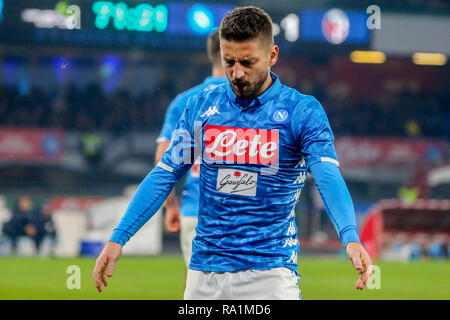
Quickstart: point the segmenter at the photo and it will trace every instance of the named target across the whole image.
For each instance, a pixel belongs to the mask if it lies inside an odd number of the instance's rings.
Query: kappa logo
[[[214,89],[220,85],[218,84],[212,84],[208,85],[205,89],[204,87],[203,91],[206,91]]]
[[[221,114],[218,110],[216,106],[210,106],[207,111],[200,116],[202,118],[206,116],[209,117],[215,114]]]
[[[272,116],[272,119],[276,122],[283,122],[287,120],[289,115],[287,110],[281,109],[276,111],[275,111]]]

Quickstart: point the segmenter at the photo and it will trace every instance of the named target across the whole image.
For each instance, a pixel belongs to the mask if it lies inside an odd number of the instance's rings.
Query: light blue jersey
[[[170,141],[177,124],[186,106],[187,100],[192,96],[202,91],[213,89],[219,85],[226,82],[228,78],[222,77],[207,77],[202,83],[192,88],[177,95],[168,108],[165,117],[164,123],[160,134],[156,142],[166,141]],[[182,216],[186,216],[197,217],[199,208],[199,179],[200,173],[199,160],[193,166],[187,176],[182,193],[180,212]]]
[[[159,163],[142,182],[121,222],[112,235],[111,240],[123,244],[152,216],[162,203],[172,187],[191,167],[195,159],[200,156],[202,160],[200,168],[200,192],[198,222],[193,243],[193,251],[189,268],[204,271],[226,272],[251,269],[260,270],[285,267],[297,273],[297,260],[300,246],[295,219],[295,206],[298,202],[309,170],[323,198],[329,215],[344,246],[353,241],[359,241],[352,201],[338,169],[338,162],[334,146],[334,138],[323,108],[316,99],[281,84],[275,74],[271,73],[274,83],[261,95],[252,101],[237,98],[228,82],[210,90],[200,92],[190,97],[172,138],[171,144]]]

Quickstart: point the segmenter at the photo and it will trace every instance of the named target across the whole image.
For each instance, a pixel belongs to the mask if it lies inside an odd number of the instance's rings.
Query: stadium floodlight
[[[380,51],[354,51],[350,53],[350,60],[355,63],[367,63],[380,64],[385,62],[386,60],[386,54]]]
[[[0,0],[0,23],[1,21],[3,16],[3,12],[4,2],[3,0]]]
[[[299,27],[300,23],[299,16],[296,14],[292,13],[283,18],[280,23],[281,27],[285,30],[285,36],[286,40],[290,42],[294,42],[298,40],[299,38]]]
[[[441,66],[446,64],[447,60],[447,58],[445,54],[439,53],[431,53],[417,52],[412,55],[412,60],[414,64],[419,65],[430,65]]]
[[[195,4],[189,11],[187,15],[188,23],[189,27],[194,33],[201,34],[205,34],[209,33],[214,26],[214,15],[210,8],[205,5],[201,4]]]

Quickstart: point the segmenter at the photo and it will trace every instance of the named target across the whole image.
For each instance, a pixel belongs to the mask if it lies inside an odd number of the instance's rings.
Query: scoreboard
[[[150,0],[139,1],[131,0],[100,0],[96,1],[80,0],[0,0],[0,44],[14,44],[95,47],[100,49],[137,47],[150,50],[201,49],[205,48],[205,38],[210,32],[219,27],[222,19],[235,5],[225,1],[221,2],[216,1],[202,2]],[[354,46],[358,48],[368,47],[370,40],[370,31],[365,27],[366,16],[364,11],[348,11],[336,8],[320,9],[299,8],[296,12],[286,12],[282,7],[277,10],[267,10],[273,19],[275,40],[285,53],[304,51],[315,47],[334,46],[334,51]]]
[[[133,7],[124,2],[115,3],[111,1],[97,1],[92,4],[92,9],[95,14],[95,26],[100,29],[104,29],[111,25],[117,30],[139,31],[167,33],[173,35],[184,35],[189,34],[201,36],[206,35],[219,26],[222,18],[234,7],[226,4],[208,3],[193,3],[171,2],[157,4],[141,3]]]
[[[145,3],[137,5],[135,8],[129,7],[125,2],[114,3],[110,1],[95,1],[92,7],[93,12],[96,14],[95,22],[95,26],[100,29],[105,29],[111,23],[117,30],[142,31],[150,32],[151,31],[162,32],[166,31],[168,23],[168,10],[166,5],[161,4],[154,6]]]

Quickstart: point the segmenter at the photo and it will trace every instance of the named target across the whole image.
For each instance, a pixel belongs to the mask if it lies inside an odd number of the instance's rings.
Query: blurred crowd
[[[343,102],[324,96],[323,101],[328,108],[327,113],[335,133],[349,135],[394,136],[450,138],[450,93],[447,89],[438,90],[432,94],[427,94],[423,92],[406,89],[399,93],[394,98],[388,99],[382,95],[376,98],[368,98],[358,101],[347,101]]]
[[[450,238],[448,233],[425,233],[421,232],[415,233],[409,233],[401,232],[389,233],[387,232],[383,234],[383,257],[386,259],[403,260],[407,261],[412,260],[416,260],[425,258],[434,259],[446,259],[450,257]]]
[[[131,130],[159,130],[163,122],[166,108],[177,93],[176,84],[170,81],[162,82],[152,91],[135,94],[127,90],[119,89],[108,94],[103,91],[100,85],[92,84],[83,89],[70,85],[56,95],[33,88],[26,94],[21,94],[16,87],[0,87],[0,126],[58,127],[67,130],[124,132]],[[385,136],[436,137],[449,139],[450,135],[450,93],[445,87],[431,94],[416,90],[405,89],[389,99],[385,97],[350,100],[336,96],[336,90],[326,90],[319,85],[306,90],[298,89],[302,92],[314,95],[324,106],[335,134]]]
[[[16,205],[12,208],[10,218],[4,222],[1,229],[0,236],[2,235],[10,241],[11,254],[17,254],[18,242],[21,237],[27,237],[33,240],[36,254],[40,252],[42,242],[47,235],[54,243],[56,239],[56,233],[54,224],[52,218],[52,212],[50,211],[48,206],[34,206],[29,196],[22,195],[18,199]]]
[[[153,92],[145,92],[135,97],[127,90],[117,90],[110,94],[104,93],[100,86],[95,83],[83,89],[79,89],[75,86],[69,86],[62,94],[52,95],[40,89],[32,88],[28,94],[20,94],[16,87],[0,87],[0,126],[54,127],[69,130],[78,130],[87,131],[91,130],[110,131],[118,133],[125,130],[138,129],[145,129],[150,130],[161,125],[163,121],[165,110],[171,99],[175,94],[171,89],[170,84]]]

